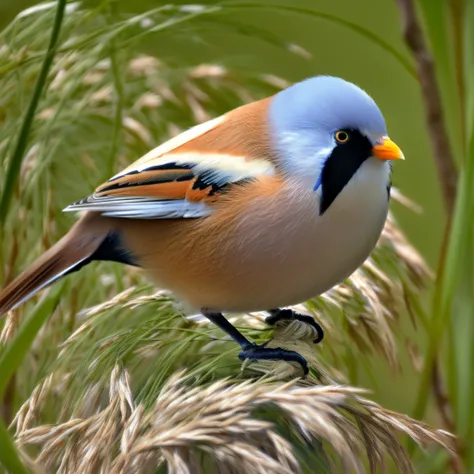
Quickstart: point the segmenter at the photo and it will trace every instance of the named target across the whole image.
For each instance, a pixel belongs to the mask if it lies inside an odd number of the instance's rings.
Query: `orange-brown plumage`
[[[235,212],[232,208],[233,198],[225,200],[226,204],[221,206],[217,215],[204,224],[192,219],[168,219],[148,220],[113,218],[89,210],[70,232],[0,293],[0,316],[46,285],[52,282],[63,272],[91,256],[110,233],[118,233],[126,250],[136,259],[136,264],[144,268],[153,278],[181,294],[186,292],[193,282],[201,281],[200,288],[211,284],[214,277],[213,266],[218,264],[214,256],[219,245],[213,249],[208,237],[223,235],[223,228],[218,224],[220,216],[228,221],[227,232],[231,232],[232,222],[239,211],[256,197],[252,187],[237,186],[228,196],[237,196]],[[264,117],[269,98],[228,112],[214,127],[175,147],[166,153],[167,160],[163,168],[154,170],[144,170],[138,173],[129,171],[122,176],[115,177],[98,187],[94,194],[94,198],[147,197],[163,201],[180,200],[216,205],[225,193],[215,192],[212,186],[195,187],[198,177],[191,175],[188,168],[174,166],[166,168],[167,161],[172,162],[174,156],[185,154],[195,155],[200,154],[231,161],[234,155],[250,160],[257,158],[271,159],[273,155],[268,139],[268,131]],[[148,159],[151,163],[162,155],[158,154]],[[199,268],[205,269],[201,279]]]
[[[241,107],[227,113],[223,122],[208,132],[174,149],[173,152],[178,153],[211,151],[216,153],[245,156],[250,160],[255,157],[263,157],[271,161],[275,161],[275,154],[270,145],[268,120],[266,118],[267,111],[271,98],[266,98]]]
[[[0,317],[4,314],[33,295],[47,283],[50,284],[69,268],[88,258],[102,243],[109,230],[109,221],[97,214],[89,213],[76,223],[66,235],[0,292]]]

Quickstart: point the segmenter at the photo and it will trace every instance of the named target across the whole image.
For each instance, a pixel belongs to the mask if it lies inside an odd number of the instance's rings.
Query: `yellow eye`
[[[335,133],[335,137],[338,143],[344,143],[348,141],[349,139],[349,133],[343,130],[340,130]]]

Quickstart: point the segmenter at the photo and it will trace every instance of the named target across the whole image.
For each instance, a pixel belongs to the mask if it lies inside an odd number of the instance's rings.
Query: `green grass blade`
[[[24,158],[29,134],[38,104],[46,84],[46,80],[56,52],[58,41],[67,0],[58,0],[56,14],[49,45],[43,61],[42,67],[39,74],[31,100],[24,118],[22,124],[14,152],[11,158],[4,182],[4,186],[0,200],[0,225],[5,221],[9,207],[19,176],[22,162]]]
[[[27,317],[20,327],[17,334],[13,339],[3,350],[0,354],[0,399],[2,399],[5,389],[10,378],[22,362],[32,343],[43,325],[51,315],[59,299],[64,286],[64,282],[55,285],[50,291],[46,298],[40,302],[36,309]]]
[[[432,329],[415,410],[414,415],[423,417],[426,409],[431,382],[432,367],[442,345],[443,337],[451,324],[452,341],[448,348],[448,383],[450,398],[459,435],[468,440],[473,428],[474,417],[473,394],[474,387],[471,382],[469,363],[473,359],[472,336],[474,329],[472,322],[472,288],[474,284],[474,265],[471,256],[471,247],[474,236],[472,226],[474,219],[474,195],[472,184],[474,177],[474,140],[471,140],[469,158],[460,176],[457,198],[445,261],[439,271],[433,303]]]
[[[464,60],[465,64],[464,71],[465,75],[464,79],[466,90],[466,126],[468,131],[471,131],[471,135],[468,139],[473,139],[474,129],[474,2],[467,2],[466,9],[464,31]]]
[[[466,116],[466,126],[469,134],[468,139],[470,143],[466,160],[466,167],[471,188],[474,177],[474,42],[474,2],[466,2],[464,20],[464,79],[466,98],[465,110]],[[474,237],[474,193],[471,189],[470,205],[470,217],[467,221],[468,228],[466,229],[469,233],[467,240],[471,254],[470,269],[469,267],[471,281],[468,282],[467,293],[468,300],[465,306],[466,312],[465,319],[472,323],[472,310],[474,307],[474,298],[472,292],[474,276],[474,268],[472,244]],[[471,441],[474,434],[474,382],[472,377],[468,377],[469,381],[469,387],[468,392],[464,398],[468,398],[467,431],[464,438]],[[472,373],[472,366],[474,355],[474,349],[472,345],[474,334],[471,332],[469,340],[466,344],[470,351],[468,371]],[[474,454],[472,450],[468,450],[468,454],[467,465],[471,472],[474,468]],[[471,328],[474,333],[474,324],[471,323]]]
[[[124,96],[124,88],[121,70],[121,63],[120,52],[117,46],[117,38],[113,37],[111,41],[111,47],[110,56],[115,96],[115,110],[113,122],[113,129],[112,144],[108,161],[105,167],[104,181],[114,174],[117,155],[120,150],[120,146],[121,132],[123,124]],[[110,3],[110,20],[112,24],[119,16],[117,0]]]
[[[0,417],[0,460],[1,464],[5,467],[8,472],[16,474],[29,474],[29,470],[25,467],[21,461],[15,446],[11,437],[2,419]]]
[[[418,0],[425,27],[435,62],[436,72],[441,92],[447,120],[447,124],[452,140],[452,146],[455,152],[455,156],[461,156],[463,150],[465,145],[462,141],[462,122],[464,119],[460,114],[459,94],[456,83],[453,44],[451,35],[447,28],[448,6],[449,3],[444,0]]]
[[[466,216],[467,190],[469,184],[466,180],[466,173],[462,171],[459,178],[460,184],[458,188],[458,193],[446,255],[444,262],[439,268],[432,306],[433,311],[430,336],[427,350],[425,356],[424,367],[421,376],[420,388],[414,410],[413,416],[423,418],[427,407],[431,386],[433,365],[438,354],[446,331],[450,324],[452,300],[458,281],[462,256],[463,216]]]
[[[9,380],[20,365],[38,333],[46,321],[52,313],[58,301],[63,288],[64,284],[58,284],[51,292],[38,306],[36,310],[29,316],[19,329],[18,333],[10,343],[5,347],[0,355],[0,399],[3,399],[4,392]],[[13,441],[6,428],[2,420],[0,418],[0,464],[4,466],[9,472],[23,474],[28,472],[21,462]]]
[[[472,288],[474,288],[474,260],[472,244],[474,240],[474,191],[472,185],[474,178],[474,128],[470,132],[469,149],[460,192],[461,210],[458,217],[459,221],[453,231],[453,240],[448,259],[453,259],[453,270],[449,266],[450,260],[448,260],[447,271],[446,299],[452,302],[451,311],[452,330],[455,336],[455,344],[451,344],[447,349],[452,353],[450,358],[452,362],[447,371],[451,374],[449,387],[455,404],[454,411],[458,434],[468,443],[472,438],[474,431],[474,383],[471,375],[474,356],[474,349],[472,342],[474,335],[474,322],[472,316],[474,305]],[[465,460],[470,473],[474,467],[474,456],[468,449]]]

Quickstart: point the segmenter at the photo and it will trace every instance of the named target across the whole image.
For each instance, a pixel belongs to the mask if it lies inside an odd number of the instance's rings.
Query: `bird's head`
[[[384,119],[380,110],[372,98],[356,85],[339,78],[327,76],[318,76],[300,82],[276,94],[271,101],[269,111],[270,129],[283,172],[298,178],[307,187],[322,194],[327,208],[367,160],[378,163],[382,170],[381,174],[388,182],[390,171],[390,160],[405,159],[400,149],[388,136]]]

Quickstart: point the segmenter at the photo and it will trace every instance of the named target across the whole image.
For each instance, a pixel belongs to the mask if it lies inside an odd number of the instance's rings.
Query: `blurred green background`
[[[418,84],[416,80],[392,55],[356,31],[323,19],[265,8],[263,6],[288,5],[288,1],[259,1],[262,7],[236,13],[229,20],[267,30],[289,43],[299,44],[310,53],[311,58],[293,54],[261,40],[221,29],[205,31],[199,30],[199,41],[191,23],[185,23],[178,35],[166,37],[166,44],[162,43],[158,33],[138,45],[141,50],[172,63],[173,57],[178,56],[188,63],[212,62],[279,76],[293,82],[316,74],[328,74],[342,77],[359,85],[375,99],[385,116],[390,135],[404,151],[406,162],[394,164],[393,183],[405,195],[421,206],[422,212],[418,214],[392,203],[392,211],[411,241],[427,260],[432,269],[436,266],[444,222],[443,207],[436,177],[434,163],[427,135]],[[411,59],[402,41],[399,14],[394,0],[291,0],[291,6],[334,15],[365,27],[394,47],[410,65]],[[373,398],[387,407],[403,412],[412,413],[419,377],[413,370],[403,347],[405,341],[400,341],[402,368],[402,374],[395,374],[389,371],[387,364],[374,358],[374,380],[364,380],[365,372],[361,374],[360,386],[371,386],[377,389]],[[0,27],[4,27],[19,11],[35,2],[24,0],[0,0]],[[135,13],[157,6],[153,0],[118,1],[118,7],[121,12],[131,11]],[[440,421],[432,413],[428,421],[436,423]],[[422,344],[418,336],[412,336]]]

